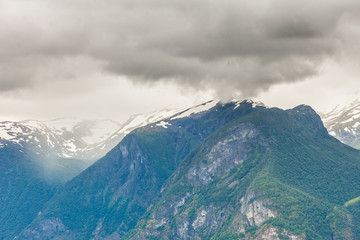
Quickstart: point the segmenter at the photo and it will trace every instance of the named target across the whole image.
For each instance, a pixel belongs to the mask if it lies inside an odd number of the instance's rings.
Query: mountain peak
[[[254,101],[250,99],[247,99],[239,100],[234,99],[229,102],[236,104],[235,105],[235,109],[239,107],[242,104],[248,104],[252,106],[254,108],[258,106],[262,107],[266,107],[267,106],[263,103],[259,101]]]
[[[303,114],[307,113],[311,114],[315,114],[317,115],[316,111],[310,106],[305,104],[300,104],[302,105],[299,105],[293,108],[292,110],[303,113]]]
[[[329,112],[322,115],[322,118],[326,127],[331,135],[335,137],[342,142],[356,148],[360,148],[360,101],[358,98],[347,104],[342,108],[339,105]]]
[[[190,115],[200,113],[208,110],[212,108],[217,105],[219,101],[217,100],[211,100],[201,104],[188,108],[182,111],[180,111],[175,115],[171,117],[172,121],[174,119],[184,118],[190,116]]]
[[[314,109],[308,105],[302,104],[292,109],[286,110],[289,113],[297,119],[302,121],[304,123],[308,124],[311,128],[320,130],[326,132],[322,121],[320,117]]]
[[[168,118],[132,132],[105,156],[69,182],[57,192],[30,227],[24,231],[25,239],[34,239],[35,235],[68,239],[147,239],[151,238],[170,239],[266,239],[270,236],[298,239],[329,239],[340,232],[332,227],[345,226],[346,231],[352,227],[360,226],[357,213],[350,213],[343,205],[359,196],[359,152],[344,146],[328,135],[315,111],[309,106],[301,105],[289,110],[254,106],[252,101],[245,100],[220,104],[208,102],[180,112],[177,116],[187,116],[180,118]],[[340,235],[339,239],[346,239]]]

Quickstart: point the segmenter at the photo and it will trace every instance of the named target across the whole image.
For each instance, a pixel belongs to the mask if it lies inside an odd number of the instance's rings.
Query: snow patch
[[[241,103],[245,103],[243,102],[250,104],[252,104],[253,109],[254,108],[258,106],[260,106],[265,107],[264,103],[260,102],[255,102],[249,99],[245,100],[232,100],[234,101],[231,101],[235,103],[235,107],[232,109],[234,110],[238,108],[241,104]]]
[[[132,117],[121,127],[120,131],[115,135],[112,137],[115,137],[120,134],[122,134],[126,135],[136,128],[142,127],[147,125],[153,123],[157,122],[161,120],[166,119],[174,115],[179,111],[176,110],[163,110],[148,114],[139,114]]]
[[[0,129],[0,138],[2,139],[9,140],[13,138],[14,137],[10,135],[6,130],[2,129]]]
[[[167,127],[173,124],[164,121],[160,121],[162,122],[156,124],[156,126],[159,126],[165,128],[169,128]]]
[[[196,106],[192,108],[190,108],[186,110],[181,112],[180,114],[175,116],[176,117],[171,118],[171,120],[188,117],[192,115],[193,114],[197,114],[208,110],[214,107],[218,102],[219,101],[212,100],[207,102]]]

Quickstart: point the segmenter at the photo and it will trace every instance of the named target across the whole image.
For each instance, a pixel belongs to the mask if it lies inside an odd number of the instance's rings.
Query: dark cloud
[[[360,6],[359,0],[320,0],[316,1],[260,0],[254,1],[236,0],[181,0],[149,0],[145,1],[131,0],[114,1],[56,0],[52,1],[36,0],[24,1],[22,0],[0,1],[0,91],[6,91],[30,86],[53,79],[78,79],[87,76],[88,68],[77,67],[76,63],[71,70],[71,61],[76,62],[91,58],[98,68],[113,74],[124,76],[137,82],[146,82],[169,81],[196,88],[216,89],[221,95],[241,94],[250,96],[277,83],[299,81],[317,74],[324,60],[339,52],[345,43],[343,37],[347,32],[343,29],[355,20],[341,21],[345,18],[356,19]],[[75,70],[77,78],[70,78]],[[61,64],[48,64],[54,61]]]

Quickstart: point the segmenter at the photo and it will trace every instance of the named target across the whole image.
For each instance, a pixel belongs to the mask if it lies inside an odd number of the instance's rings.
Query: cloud
[[[360,2],[356,0],[320,0],[316,1],[304,0],[258,0],[254,1],[236,0],[181,0],[150,0],[144,1],[134,0],[110,1],[80,0],[55,0],[51,1],[39,0],[1,0],[0,5],[0,91],[11,91],[33,87],[44,82],[67,80],[87,79],[90,67],[111,74],[125,77],[137,83],[171,82],[179,85],[196,89],[213,89],[223,96],[240,94],[247,97],[252,96],[276,84],[301,81],[319,73],[323,61],[341,52],[345,45],[349,31],[356,29],[348,27],[358,21]]]

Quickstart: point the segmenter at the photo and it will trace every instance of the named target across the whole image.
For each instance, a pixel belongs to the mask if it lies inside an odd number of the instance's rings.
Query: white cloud
[[[310,101],[320,107],[332,95],[348,95],[356,89],[355,82],[360,75],[358,68],[360,33],[359,24],[360,2],[356,0],[327,0],[311,1],[263,0],[249,1],[185,0],[181,1],[169,0],[123,0],[119,1],[69,0],[0,0],[0,105],[3,116],[13,116],[19,118],[48,118],[73,115],[88,117],[112,117],[123,119],[131,113],[149,111],[165,107],[180,107],[217,96],[228,98],[235,96],[254,97],[260,93],[259,97],[270,103],[300,103]]]

